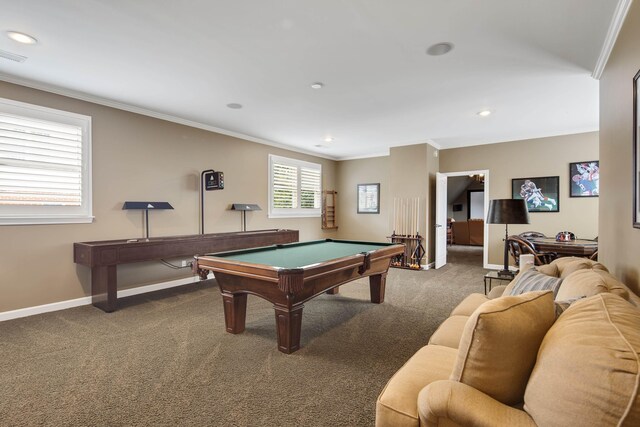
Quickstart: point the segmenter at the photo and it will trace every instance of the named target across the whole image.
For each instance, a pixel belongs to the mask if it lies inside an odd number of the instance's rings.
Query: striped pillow
[[[552,290],[555,298],[563,279],[547,275],[540,272],[533,268],[531,268],[520,275],[510,291],[509,295],[519,295],[526,292],[545,290]]]

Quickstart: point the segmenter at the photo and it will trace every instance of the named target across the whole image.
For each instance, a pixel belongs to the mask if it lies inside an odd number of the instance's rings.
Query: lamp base
[[[512,278],[514,277],[514,273],[508,270],[501,270],[497,273],[499,277]]]

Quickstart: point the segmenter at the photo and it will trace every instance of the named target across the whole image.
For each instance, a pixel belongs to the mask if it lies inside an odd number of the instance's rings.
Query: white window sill
[[[0,217],[0,226],[5,225],[34,225],[57,224],[91,223],[93,222],[94,218],[93,216],[60,216],[56,217],[52,216],[44,216],[42,217]]]

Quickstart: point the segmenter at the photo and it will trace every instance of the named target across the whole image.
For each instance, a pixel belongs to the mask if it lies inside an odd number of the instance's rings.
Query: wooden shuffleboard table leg
[[[94,266],[91,270],[91,282],[92,304],[96,307],[106,312],[114,312],[117,308],[117,278],[116,265],[108,265],[106,266]]]

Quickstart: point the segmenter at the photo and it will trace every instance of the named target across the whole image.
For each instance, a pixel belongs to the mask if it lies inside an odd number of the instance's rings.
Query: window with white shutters
[[[90,137],[91,123],[90,117],[4,99],[0,99],[0,224],[30,224],[91,222],[91,141]]]
[[[273,155],[269,155],[269,217],[313,217],[320,216],[321,204],[321,165],[313,163]]]

